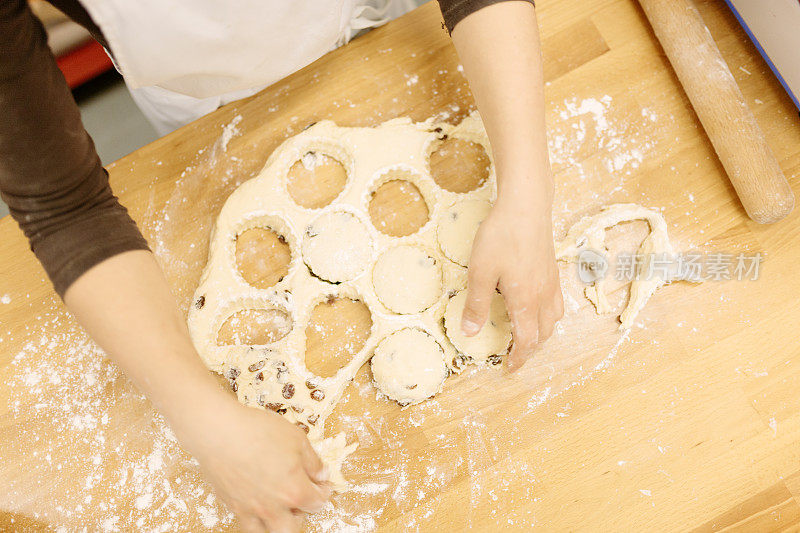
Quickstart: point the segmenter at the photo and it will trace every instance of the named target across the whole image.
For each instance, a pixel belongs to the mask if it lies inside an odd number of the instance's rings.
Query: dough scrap
[[[365,225],[354,215],[345,211],[334,211],[322,215],[306,227],[302,247],[303,258],[313,273],[323,280],[335,283],[351,280],[361,273],[368,264],[372,253],[372,241]]]
[[[633,324],[638,314],[655,291],[666,284],[676,280],[699,281],[687,277],[675,268],[667,270],[653,269],[652,264],[659,257],[674,257],[674,250],[669,240],[666,221],[661,213],[635,204],[615,204],[602,208],[599,214],[584,217],[569,229],[564,239],[555,245],[557,260],[576,262],[584,249],[608,253],[605,241],[607,229],[625,221],[644,220],[649,224],[650,232],[640,246],[636,255],[644,259],[638,266],[636,275],[631,283],[629,301],[619,317],[621,330],[629,329]],[[585,288],[586,297],[595,305],[598,313],[606,313],[612,310],[604,291],[605,280],[602,279]]]
[[[440,392],[443,384],[449,373],[444,357],[444,352],[438,342],[429,334],[417,328],[407,328],[398,331],[383,339],[378,345],[371,360],[371,367],[375,383],[379,390],[387,396],[404,406],[418,403]]]
[[[332,490],[338,492],[344,492],[348,490],[349,485],[342,472],[343,460],[358,448],[358,443],[354,442],[348,445],[346,441],[346,437],[344,433],[339,433],[335,436],[311,442],[313,448],[328,469],[329,475],[328,482]]]
[[[446,308],[444,318],[444,324],[448,337],[459,352],[477,362],[482,362],[494,355],[505,355],[508,351],[512,339],[511,326],[503,297],[497,292],[493,293],[488,319],[480,331],[472,337],[467,337],[461,330],[461,320],[467,297],[467,290],[465,289],[455,294],[449,301]]]
[[[386,250],[376,261],[373,272],[373,284],[378,299],[390,310],[397,313],[406,314],[420,313],[434,304],[442,294],[442,275],[439,263],[434,256],[417,246],[402,245]]]
[[[439,245],[442,252],[448,259],[464,267],[468,265],[474,239],[480,224],[489,213],[491,206],[489,202],[482,200],[467,200],[456,203],[443,212],[439,220],[437,228],[437,236]]]

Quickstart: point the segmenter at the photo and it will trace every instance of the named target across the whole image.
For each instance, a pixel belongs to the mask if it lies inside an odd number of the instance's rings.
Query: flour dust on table
[[[430,120],[416,124],[407,118],[394,119],[373,128],[342,128],[330,121],[319,122],[284,142],[272,153],[260,174],[234,191],[223,206],[213,230],[208,260],[190,307],[188,323],[197,350],[209,368],[228,378],[241,403],[252,407],[273,410],[302,429],[331,471],[334,488],[344,491],[348,485],[341,472],[342,460],[356,449],[357,443],[348,444],[345,433],[324,437],[325,422],[361,366],[372,358],[373,383],[385,396],[403,407],[425,401],[441,391],[448,376],[462,372],[467,365],[499,364],[512,343],[511,326],[502,296],[496,292],[487,324],[475,337],[464,337],[459,326],[466,295],[467,267],[473,239],[496,196],[496,179],[490,146],[480,117],[474,112],[457,125]],[[311,373],[305,362],[307,329],[314,306],[342,297],[365,304],[373,322],[367,339],[354,356],[329,377]],[[644,251],[671,252],[662,215],[632,204],[607,207],[600,215],[580,221],[556,247],[559,259],[574,261],[585,246],[603,249],[605,229],[625,220],[645,219],[652,231],[641,247]],[[488,177],[466,192],[453,192],[440,187],[431,175],[430,155],[449,138],[481,146],[489,160]],[[249,283],[237,267],[237,238],[254,229],[268,230],[289,248],[288,271],[270,286]],[[379,189],[401,175],[407,190],[417,191],[429,216],[413,233],[390,236],[370,215],[370,204]],[[289,193],[288,170],[295,165],[322,158],[339,162],[347,174],[342,190],[326,205],[312,209],[298,204]],[[287,316],[287,331],[256,343],[244,336],[222,336],[219,331],[234,317],[251,310]],[[651,294],[671,278],[633,284],[630,304],[623,314],[622,327],[628,327]],[[601,283],[585,292],[600,311],[606,311]]]

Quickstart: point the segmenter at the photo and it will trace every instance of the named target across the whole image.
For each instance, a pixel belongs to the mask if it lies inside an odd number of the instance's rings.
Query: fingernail
[[[480,325],[468,319],[464,319],[461,326],[464,334],[471,336],[477,334],[480,329]]]

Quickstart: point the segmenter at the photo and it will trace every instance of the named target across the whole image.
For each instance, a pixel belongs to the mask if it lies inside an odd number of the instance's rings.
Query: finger
[[[545,292],[551,295],[548,299],[543,301],[549,303],[549,305],[543,305],[543,308],[547,309],[551,317],[556,321],[560,320],[564,314],[564,302],[563,295],[559,278],[556,276],[550,290]]]
[[[541,313],[539,318],[538,337],[538,343],[543,343],[552,336],[556,322],[551,316]]]
[[[509,298],[509,314],[512,325],[513,344],[508,360],[508,369],[513,371],[519,368],[532,356],[539,341],[539,331],[538,308],[535,301],[525,298],[527,291],[521,291],[515,295],[513,293]]]
[[[327,468],[311,445],[307,438],[304,437],[304,444],[302,448],[301,460],[306,473],[315,483],[323,483],[329,480],[330,474]]]
[[[552,303],[548,308],[540,310],[539,319],[539,343],[542,343],[552,336],[553,332],[558,321],[563,315],[563,299],[559,290],[554,296],[552,300]]]
[[[293,482],[295,489],[292,493],[288,495],[288,501],[290,508],[301,510],[308,513],[315,513],[321,511],[330,497],[331,493],[331,489],[326,485],[319,485],[315,483],[309,478],[303,475]]]
[[[241,529],[246,533],[262,533],[267,531],[265,524],[258,516],[250,514],[241,514],[237,515]]]
[[[461,327],[464,334],[472,337],[478,333],[487,319],[491,303],[497,284],[497,277],[493,270],[485,266],[475,264],[469,270],[469,274],[466,300],[462,318]]]

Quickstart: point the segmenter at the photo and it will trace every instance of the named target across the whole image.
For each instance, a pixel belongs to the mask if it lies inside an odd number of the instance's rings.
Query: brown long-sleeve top
[[[110,190],[107,173],[102,166],[91,139],[82,124],[78,108],[47,44],[44,29],[31,11],[26,0],[0,0],[0,194],[30,242],[31,248],[44,267],[58,294],[62,296],[71,284],[88,269],[106,259],[124,251],[149,249],[147,243],[126,210]],[[449,32],[459,21],[474,11],[503,0],[438,0]],[[101,31],[77,0],[50,0],[53,4],[89,30],[99,42],[106,44]]]

